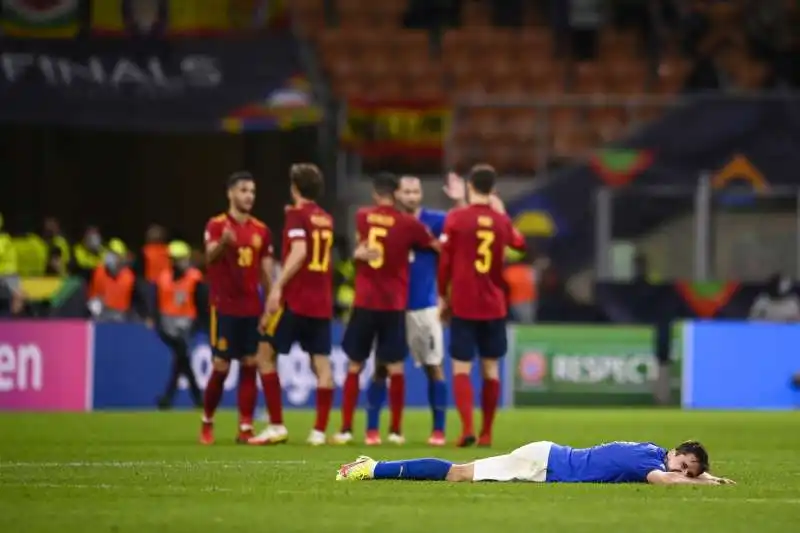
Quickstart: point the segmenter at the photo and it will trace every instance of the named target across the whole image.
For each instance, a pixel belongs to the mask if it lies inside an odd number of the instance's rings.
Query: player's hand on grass
[[[466,199],[466,187],[464,179],[455,172],[450,172],[446,178],[446,182],[443,188],[444,193],[452,200],[455,202],[464,202]]]
[[[723,478],[717,477],[716,480],[718,485],[734,485],[737,483],[736,482],[728,478]]]

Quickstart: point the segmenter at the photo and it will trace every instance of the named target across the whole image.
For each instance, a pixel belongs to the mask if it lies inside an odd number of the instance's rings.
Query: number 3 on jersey
[[[328,229],[315,229],[312,233],[312,250],[311,259],[308,265],[308,270],[314,272],[327,272],[329,268],[331,252],[333,241],[333,232]]]
[[[490,230],[477,230],[476,235],[478,240],[477,257],[474,263],[476,271],[482,274],[488,273],[491,268],[493,257],[491,247],[495,239],[495,233]]]
[[[384,263],[384,245],[382,240],[388,235],[388,230],[384,227],[373,226],[369,228],[368,239],[368,248],[376,250],[379,252],[379,256],[373,259],[368,262],[369,266],[374,269],[378,269],[382,267]]]

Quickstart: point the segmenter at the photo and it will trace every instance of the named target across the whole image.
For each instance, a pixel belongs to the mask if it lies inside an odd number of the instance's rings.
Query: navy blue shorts
[[[405,334],[405,311],[378,311],[359,308],[353,308],[344,336],[342,345],[345,352],[350,360],[356,362],[365,362],[370,356],[374,344],[377,361],[384,363],[394,363],[404,361],[407,350]]]
[[[213,307],[210,314],[210,340],[214,356],[227,360],[239,359],[255,355],[257,350],[259,335],[258,329],[260,317],[244,317],[219,314]]]
[[[331,319],[323,318],[309,317],[296,314],[287,308],[283,308],[280,312],[271,318],[266,328],[266,333],[260,338],[264,342],[268,342],[278,354],[288,354],[292,346],[296,341],[301,346],[302,350],[311,355],[330,355],[332,343],[331,338]]]
[[[483,359],[499,359],[507,353],[507,332],[505,319],[485,320],[472,320],[453,317],[450,324],[450,352],[452,359],[465,362],[472,361],[476,353]]]

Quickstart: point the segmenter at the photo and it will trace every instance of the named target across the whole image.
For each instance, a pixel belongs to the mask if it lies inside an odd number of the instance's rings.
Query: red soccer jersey
[[[331,256],[333,240],[333,218],[315,203],[309,202],[297,207],[291,207],[286,209],[283,239],[283,260],[286,261],[293,241],[305,241],[307,246],[307,254],[303,265],[287,283],[283,292],[285,305],[294,313],[301,316],[316,318],[331,318],[333,311],[332,291],[333,279]]]
[[[473,204],[450,212],[446,218],[441,238],[442,244],[439,263],[438,284],[440,294],[446,296],[449,290],[451,311],[454,317],[472,320],[492,320],[506,317],[507,307],[503,274],[505,249],[509,246],[516,249],[523,249],[525,244],[524,238],[514,227],[509,217],[496,211],[487,205]]]
[[[407,305],[409,258],[413,248],[430,248],[436,240],[426,226],[415,217],[400,211],[391,206],[376,206],[359,209],[356,215],[356,225],[358,242],[367,241],[369,247],[380,251],[380,257],[367,262],[358,261],[356,266],[355,281],[355,307],[373,310],[405,310]]]
[[[262,259],[271,256],[273,252],[271,231],[263,222],[251,217],[240,223],[226,213],[212,218],[207,222],[204,238],[206,245],[219,241],[225,228],[229,227],[235,232],[235,239],[215,262],[207,266],[207,278],[210,290],[210,303],[221,314],[235,316],[260,316],[263,310],[260,292],[262,269]]]

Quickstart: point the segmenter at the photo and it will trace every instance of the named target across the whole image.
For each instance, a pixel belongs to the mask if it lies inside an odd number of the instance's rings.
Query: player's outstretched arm
[[[711,478],[700,476],[701,477],[692,478],[678,472],[666,472],[659,470],[652,470],[647,476],[647,482],[656,485],[717,485],[726,484],[720,482],[717,478],[711,477]]]
[[[730,485],[735,485],[736,482],[728,478],[715,476],[707,472],[704,472],[697,477],[710,480],[713,480],[717,482],[717,484]]]

